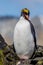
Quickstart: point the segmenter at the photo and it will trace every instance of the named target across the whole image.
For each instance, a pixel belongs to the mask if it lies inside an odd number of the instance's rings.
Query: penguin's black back
[[[32,33],[34,40],[36,50],[37,48],[36,37],[35,29],[33,25],[30,20],[28,20],[30,24],[31,29],[31,33]]]

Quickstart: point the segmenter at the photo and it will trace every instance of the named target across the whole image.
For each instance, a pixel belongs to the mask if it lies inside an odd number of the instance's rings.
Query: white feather
[[[31,32],[30,23],[22,17],[21,17],[17,24],[16,25],[14,31],[14,45],[16,50],[16,54],[17,52],[18,56],[21,55],[26,55],[31,56],[34,50],[34,41],[32,40],[34,40]]]

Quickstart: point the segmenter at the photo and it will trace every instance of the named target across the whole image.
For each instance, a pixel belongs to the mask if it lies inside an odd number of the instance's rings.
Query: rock
[[[3,49],[6,45],[7,47],[7,44],[1,34],[0,35],[0,49]]]

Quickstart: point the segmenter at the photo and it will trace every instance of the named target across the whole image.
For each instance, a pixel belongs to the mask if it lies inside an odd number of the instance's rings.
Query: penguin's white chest
[[[30,26],[29,22],[18,22],[15,28],[14,33],[14,44],[16,51],[17,54],[20,55],[31,55],[33,53],[34,49],[34,40],[32,35]]]

